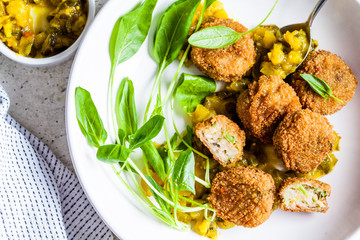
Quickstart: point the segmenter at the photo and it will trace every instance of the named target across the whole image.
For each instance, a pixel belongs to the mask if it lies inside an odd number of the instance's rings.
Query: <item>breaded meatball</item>
[[[296,111],[301,109],[301,105],[295,92],[291,86],[286,83],[278,76],[267,76],[263,75],[256,81],[249,85],[249,89],[243,92],[239,97],[237,103],[237,113],[244,126],[245,130],[255,137],[266,143],[271,143],[273,134],[276,128],[286,114]]]
[[[217,115],[204,122],[198,123],[196,126],[196,135],[200,140],[210,151],[213,155],[214,159],[218,161],[222,165],[226,167],[230,167],[242,157],[243,153],[243,148],[245,145],[245,132],[235,123],[223,115]]]
[[[302,173],[308,173],[317,167],[333,149],[335,138],[332,125],[328,121],[326,117],[311,111],[309,109],[305,109],[286,116],[275,131],[273,138],[274,147],[277,154],[283,161],[287,168]]]
[[[200,69],[205,74],[213,79],[228,82],[239,80],[245,73],[251,69],[255,62],[256,53],[253,40],[250,38],[249,34],[244,35],[235,43],[226,47],[218,49],[205,49],[197,47],[193,47],[191,53],[191,58],[196,67]],[[215,18],[213,21],[206,23],[202,26],[202,29],[214,26],[226,26],[240,33],[246,32],[248,29],[239,23],[231,19],[227,19]]]
[[[275,196],[275,187],[273,178],[268,174],[260,170],[248,166],[248,167],[239,166],[217,173],[217,174],[213,181],[209,200],[212,208],[216,210],[216,215],[221,218],[232,223],[246,227],[253,228],[265,222],[270,216],[272,212]]]
[[[279,205],[280,209],[285,211],[300,212],[320,212],[325,213],[328,209],[328,205],[326,197],[329,197],[331,193],[331,189],[330,185],[320,181],[306,178],[286,178],[279,189],[278,196]]]
[[[338,56],[327,51],[320,50],[316,51],[310,52],[305,61],[291,77],[291,84],[299,96],[302,106],[320,114],[325,115],[332,114],[338,111],[350,101],[352,100],[358,81],[347,64]],[[326,82],[332,90],[334,96],[342,100],[342,103],[330,97],[328,100],[322,97],[313,90],[310,86],[300,75],[305,73],[312,74]]]

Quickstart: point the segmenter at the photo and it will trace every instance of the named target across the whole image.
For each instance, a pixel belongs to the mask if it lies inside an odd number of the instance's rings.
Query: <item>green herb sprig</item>
[[[337,101],[339,102],[343,102],[342,100],[338,98],[333,95],[332,90],[326,82],[319,78],[311,74],[300,74],[300,75],[310,86],[314,91],[324,98],[328,100],[329,100],[329,96],[333,98]]]
[[[264,19],[264,20],[260,22],[257,26],[243,33],[239,33],[230,28],[222,26],[218,26],[210,27],[206,28],[191,35],[188,41],[191,45],[202,48],[209,49],[216,49],[225,47],[234,43],[240,39],[243,36],[255,30],[264,23],[273,11],[279,0],[276,0],[275,3],[270,11]]]
[[[147,209],[157,217],[172,227],[181,230],[191,229],[189,225],[179,221],[176,212],[190,212],[205,211],[204,216],[208,219],[208,211],[212,212],[210,220],[215,219],[215,212],[209,206],[180,195],[180,191],[189,191],[195,193],[195,181],[196,181],[210,188],[209,163],[207,158],[207,168],[205,180],[196,177],[194,169],[195,161],[193,151],[201,155],[191,147],[192,128],[188,127],[188,133],[182,138],[178,130],[170,139],[163,114],[163,107],[174,91],[181,68],[189,51],[190,46],[188,46],[180,62],[165,98],[161,99],[161,79],[165,68],[175,60],[186,41],[194,14],[201,0],[179,0],[174,3],[165,11],[160,19],[156,33],[154,49],[154,57],[159,66],[158,72],[144,116],[143,126],[138,127],[138,122],[135,102],[133,82],[127,77],[121,81],[115,102],[113,98],[113,83],[117,65],[131,58],[139,49],[146,38],[151,23],[152,13],[158,0],[146,0],[132,11],[118,19],[113,29],[109,44],[109,52],[111,63],[108,96],[108,106],[111,113],[116,139],[114,143],[106,144],[107,134],[94,104],[89,93],[85,89],[77,88],[75,95],[78,122],[83,133],[87,138],[90,145],[97,148],[97,159],[110,165],[120,180],[138,201]],[[143,160],[145,171],[140,170],[137,164],[131,159],[132,153],[140,147],[144,156]],[[167,142],[166,147],[156,148],[152,141],[163,129]],[[156,202],[151,202],[138,182],[139,176],[148,186]],[[205,11],[215,0],[205,0],[201,15],[196,30],[199,28]],[[150,167],[157,173],[164,182],[164,186],[160,186],[154,179],[150,171]],[[194,207],[180,206],[179,199],[192,203]],[[153,97],[157,97],[154,109],[149,117]],[[131,180],[121,174],[126,171]],[[135,186],[136,191],[130,186]]]

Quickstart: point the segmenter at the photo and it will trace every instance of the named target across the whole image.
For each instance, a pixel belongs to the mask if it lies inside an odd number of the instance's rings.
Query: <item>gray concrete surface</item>
[[[73,58],[59,65],[50,67],[40,68],[28,67],[15,62],[0,54],[0,85],[3,86],[10,98],[10,107],[9,111],[10,115],[26,128],[47,144],[56,156],[70,169],[74,172],[67,145],[65,126],[65,103],[67,82]],[[96,0],[96,13],[102,7],[106,0]]]

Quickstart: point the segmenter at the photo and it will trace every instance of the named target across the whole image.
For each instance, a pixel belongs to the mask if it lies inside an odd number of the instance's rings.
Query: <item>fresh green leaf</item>
[[[170,158],[169,156],[168,149],[167,149],[164,147],[159,147],[157,150],[159,154],[163,161],[166,174],[167,173],[169,173],[172,168],[173,164],[173,163]]]
[[[165,179],[166,175],[165,170],[164,161],[162,157],[159,153],[154,144],[150,141],[148,141],[141,146],[144,156],[150,164],[154,170],[160,177],[163,181]]]
[[[334,96],[331,89],[326,82],[319,78],[311,74],[300,74],[300,75],[310,86],[314,91],[324,98],[328,100],[329,98],[328,99],[329,96],[340,102],[344,102],[343,101]]]
[[[263,24],[270,15],[274,9],[277,4],[278,0],[276,0],[272,8],[263,21],[261,22],[255,27],[243,33],[239,33],[230,28],[222,26],[218,26],[210,27],[206,28],[191,35],[188,41],[191,45],[202,48],[209,49],[216,49],[225,47],[234,43],[238,40],[243,36],[255,30],[262,24]]]
[[[123,129],[119,129],[118,132],[118,137],[120,142],[118,142],[122,145],[125,145],[125,141],[126,137],[125,131]]]
[[[209,8],[216,0],[205,0],[205,9]]]
[[[157,203],[159,204],[160,208],[164,210],[169,214],[171,213],[171,206],[165,202],[162,198],[157,195],[157,193],[152,190],[153,189],[149,187],[149,188],[153,195]],[[162,188],[151,176],[145,175],[146,178],[157,191],[161,193],[165,191]]]
[[[179,102],[185,112],[185,113],[189,114],[193,112],[198,104],[201,104],[205,98],[207,96],[212,93],[216,91],[216,85],[215,81],[209,78],[202,76],[196,76],[184,73],[180,77],[178,86],[175,92],[175,97]]]
[[[202,0],[179,0],[174,3],[168,7],[161,17],[159,22],[155,37],[154,50],[154,58],[160,65],[164,62],[166,66],[173,62],[177,57],[181,49],[186,41],[188,33],[190,29],[191,23],[197,7]]]
[[[243,34],[237,32],[230,28],[222,26],[212,26],[214,27],[209,27],[197,32],[197,33],[192,34],[189,39],[189,43],[194,46],[203,48],[208,49],[213,49],[222,48],[232,44],[239,40]]]
[[[109,145],[104,145],[99,147],[96,155],[97,159],[103,162],[108,163],[114,163],[125,162],[129,156],[131,152],[131,150],[127,148],[123,145],[117,144],[111,144]]]
[[[173,173],[172,175],[172,179],[173,183],[178,191],[186,190],[191,192],[195,194],[195,174],[194,170],[195,164],[194,155],[191,149],[187,149],[187,150],[181,152],[174,165]]]
[[[136,110],[134,93],[134,89],[132,81],[128,78],[124,78],[121,82],[120,86],[118,90],[117,95],[115,107],[115,111],[118,125],[120,130],[121,128],[125,132],[125,136],[127,136],[135,133],[137,129],[137,115]]]
[[[156,115],[151,118],[139,129],[132,135],[131,135],[129,140],[130,146],[131,149],[135,149],[140,147],[148,141],[149,141],[157,136],[161,130],[163,126],[165,118],[164,117],[159,115]]]
[[[235,137],[231,135],[226,132],[224,132],[224,136],[230,143],[234,144],[235,142]]]
[[[104,143],[107,138],[107,133],[103,125],[103,123],[98,113],[98,112],[89,92],[81,87],[77,87],[75,91],[75,107],[77,120],[81,130],[88,142],[90,146],[98,147]]]
[[[192,146],[193,130],[193,128],[192,127],[188,125],[187,128],[187,132],[185,136],[184,135],[183,139],[189,146]],[[188,148],[182,141],[177,148],[177,150],[186,150]]]
[[[175,149],[177,142],[178,138],[178,134],[175,132],[171,138],[170,141],[171,149]]]
[[[115,24],[110,38],[109,47],[109,52],[111,61],[113,66],[122,63],[130,58],[139,50],[147,35],[151,24],[152,18],[152,14],[158,0],[147,0],[138,7],[132,11],[121,17],[117,20]]]

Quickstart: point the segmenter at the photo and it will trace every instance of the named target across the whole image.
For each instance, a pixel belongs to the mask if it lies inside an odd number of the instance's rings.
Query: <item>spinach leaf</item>
[[[192,146],[193,128],[192,127],[188,125],[187,128],[187,132],[185,136],[184,135],[183,139],[189,146]],[[177,148],[177,150],[186,150],[188,148],[182,141]]]
[[[126,137],[125,131],[123,129],[119,129],[118,132],[118,138],[120,142],[118,142],[122,145],[125,145],[125,141]]]
[[[151,118],[139,129],[132,135],[131,135],[129,140],[130,146],[131,149],[135,149],[142,146],[144,144],[158,135],[162,128],[164,123],[165,118],[160,115],[156,115]]]
[[[112,66],[115,66],[127,60],[133,56],[139,49],[144,41],[148,33],[151,23],[152,18],[152,14],[158,0],[147,0],[134,10],[119,18],[115,24],[110,38],[109,47],[109,52]]]
[[[164,164],[164,168],[166,173],[169,173],[172,168],[173,164],[173,163],[170,158],[169,156],[168,149],[167,149],[164,147],[159,147],[157,150],[160,156],[161,157]]]
[[[121,82],[120,86],[118,90],[117,95],[115,109],[116,116],[119,129],[122,129],[125,133],[126,138],[129,135],[134,134],[137,129],[137,115],[136,110],[134,93],[134,89],[132,81],[128,78],[124,78]]]
[[[146,141],[141,147],[143,153],[145,158],[146,158],[154,170],[160,177],[163,181],[164,180],[166,176],[164,162],[163,157],[160,155],[158,150],[155,146],[151,141]]]
[[[181,152],[175,163],[173,171],[172,178],[173,184],[175,184],[176,188],[178,191],[187,190],[195,194],[195,174],[194,170],[195,164],[194,155],[191,149],[187,149],[187,150]]]
[[[166,211],[169,214],[171,210],[171,206],[167,203],[152,190],[153,189],[149,187],[149,188],[155,199],[159,205],[161,209]],[[151,176],[145,175],[146,178],[157,191],[161,193],[163,192],[163,190],[162,188]]]
[[[189,39],[189,43],[194,46],[209,49],[213,49],[222,48],[232,44],[239,40],[243,34],[237,32],[230,28],[222,26],[216,26],[212,27],[209,27],[197,32],[197,33],[192,34],[190,38]]]
[[[77,87],[75,91],[75,107],[77,120],[80,128],[82,132],[91,146],[98,147],[106,141],[107,137],[107,133],[103,125],[103,123],[98,113],[98,112],[89,92],[81,87]]]
[[[195,109],[198,104],[202,103],[205,97],[212,93],[216,91],[216,85],[215,81],[209,78],[202,76],[196,76],[184,73],[180,77],[178,86],[174,95],[181,105],[184,111],[188,114],[192,113]]]
[[[191,24],[194,15],[197,7],[202,0],[179,0],[174,3],[168,7],[161,17],[159,22],[155,37],[154,50],[154,58],[160,65],[165,64],[165,67],[175,60],[184,44],[186,40]]]
[[[97,159],[103,162],[108,163],[118,163],[125,162],[129,156],[131,152],[131,150],[127,148],[123,145],[117,144],[111,144],[109,145],[104,145],[99,147],[96,155]]]

